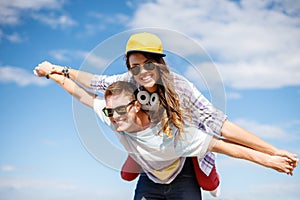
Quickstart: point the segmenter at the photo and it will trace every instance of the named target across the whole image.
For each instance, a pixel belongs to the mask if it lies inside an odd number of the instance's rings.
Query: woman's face
[[[150,61],[151,60],[147,60],[147,59],[143,54],[139,53],[133,53],[129,56],[129,60],[130,68],[136,66],[140,67],[140,73],[136,75],[133,75],[136,82],[140,85],[145,87],[149,92],[153,92],[157,90],[156,89],[157,85],[156,86],[157,81],[159,78],[159,73],[157,67],[152,70],[146,70],[143,66],[143,64]]]

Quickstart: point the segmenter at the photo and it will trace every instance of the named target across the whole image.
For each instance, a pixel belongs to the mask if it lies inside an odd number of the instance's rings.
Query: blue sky
[[[299,110],[300,88],[300,4],[297,0],[275,1],[267,0],[254,2],[250,0],[240,1],[213,0],[207,1],[192,0],[184,1],[166,0],[120,1],[40,0],[14,1],[0,0],[0,90],[1,94],[0,135],[0,200],[39,199],[53,199],[57,200],[76,199],[131,199],[135,186],[135,181],[129,183],[121,180],[118,171],[103,165],[91,150],[80,137],[83,133],[79,131],[76,116],[76,101],[59,87],[48,80],[34,77],[32,73],[33,68],[44,60],[78,69],[103,70],[109,74],[120,73],[124,69],[112,67],[123,64],[120,57],[115,61],[102,59],[100,52],[95,58],[89,53],[105,51],[102,43],[136,28],[154,27],[161,37],[167,50],[178,50],[180,54],[174,52],[167,55],[167,60],[172,68],[184,75],[198,86],[200,90],[220,108],[225,111],[231,120],[279,148],[300,154],[300,114]],[[259,199],[299,199],[300,180],[299,169],[295,170],[292,177],[247,162],[218,155],[217,166],[221,176],[222,200]],[[203,49],[203,54],[212,61],[218,75],[201,78],[207,81],[217,78],[222,81],[226,98],[214,99],[214,92],[206,85],[199,82],[199,77],[187,63],[177,57],[185,58],[191,52],[195,52],[199,46]],[[198,68],[204,72],[212,63],[201,60]],[[122,52],[126,49],[123,41],[117,49],[109,49],[109,52]],[[175,33],[181,37],[173,41],[162,33]],[[90,60],[97,64],[92,67],[85,67]],[[193,41],[197,46],[187,45],[187,41]],[[204,199],[212,199],[208,194],[204,192]],[[106,61],[113,63],[105,68]],[[110,152],[99,148],[111,157]]]

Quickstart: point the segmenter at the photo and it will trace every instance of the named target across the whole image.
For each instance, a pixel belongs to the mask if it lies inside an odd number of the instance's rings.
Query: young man
[[[173,129],[173,137],[169,137],[160,132],[160,127],[152,126],[148,114],[141,109],[141,105],[136,99],[134,92],[136,88],[132,84],[125,82],[115,82],[108,87],[105,94],[106,107],[102,110],[107,118],[104,117],[99,108],[104,106],[104,101],[98,98],[95,99],[94,108],[100,118],[113,129],[115,130],[120,141],[131,156],[142,168],[146,175],[141,175],[136,190],[135,199],[150,198],[155,198],[159,196],[165,198],[175,195],[177,198],[182,195],[179,199],[197,199],[197,183],[182,175],[181,177],[181,172],[185,173],[185,158],[189,156],[197,156],[203,158],[206,152],[210,151],[225,154],[232,157],[245,159],[254,162],[263,166],[275,169],[281,172],[290,173],[295,166],[290,165],[291,160],[280,156],[271,156],[240,145],[235,144],[225,140],[217,139],[212,137],[210,129],[206,128],[206,134],[195,127],[185,125],[183,133],[178,133],[176,128]],[[162,192],[171,188],[174,190],[167,190],[171,193]],[[168,186],[172,183],[172,187]]]

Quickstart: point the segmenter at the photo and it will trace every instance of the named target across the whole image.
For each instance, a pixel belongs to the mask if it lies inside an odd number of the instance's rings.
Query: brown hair
[[[105,92],[105,99],[110,96],[117,95],[123,93],[127,96],[129,96],[131,101],[136,99],[134,93],[136,89],[136,86],[133,84],[129,82],[121,81],[117,81],[108,86]]]
[[[166,64],[162,56],[158,54],[143,52],[138,52],[143,55],[149,60],[153,61],[157,67],[160,77],[156,84],[157,84],[157,92],[160,98],[160,102],[162,106],[165,110],[164,114],[160,114],[159,120],[162,124],[162,131],[170,137],[172,132],[171,127],[171,122],[180,131],[182,131],[184,122],[184,113],[180,106],[178,94],[176,92],[174,86],[175,86],[173,77],[168,66]],[[126,65],[129,71],[130,67],[129,58],[132,53],[127,53],[126,58]]]

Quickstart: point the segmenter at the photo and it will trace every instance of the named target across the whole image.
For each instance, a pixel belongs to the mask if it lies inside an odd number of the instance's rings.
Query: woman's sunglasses
[[[137,100],[134,100],[132,101],[126,105],[122,105],[115,108],[106,108],[106,107],[101,110],[104,112],[104,113],[106,117],[112,117],[115,110],[119,115],[123,115],[127,113],[127,107],[135,102]]]
[[[156,66],[154,63],[150,62],[147,62],[142,65],[138,65],[134,66],[129,69],[134,76],[138,75],[140,73],[141,69],[142,66],[144,69],[148,71],[153,70],[157,67]]]

